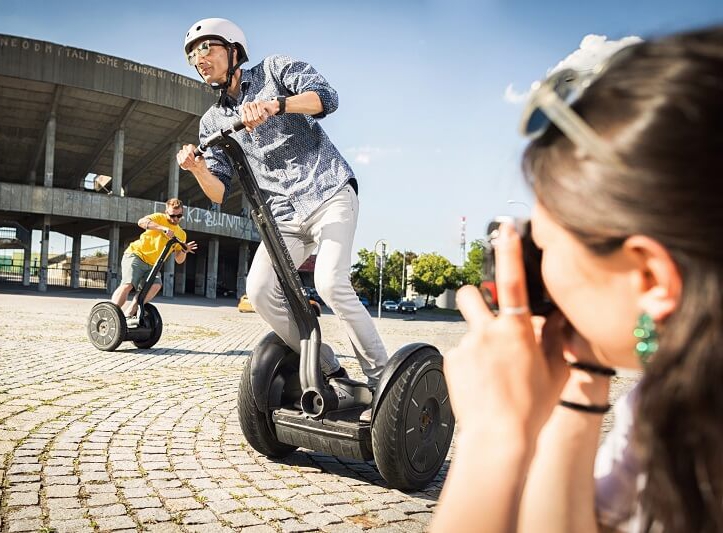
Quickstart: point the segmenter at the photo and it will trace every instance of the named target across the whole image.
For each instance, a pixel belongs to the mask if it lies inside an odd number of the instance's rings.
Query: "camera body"
[[[496,218],[488,224],[485,250],[485,254],[481,276],[482,280],[480,287],[483,297],[488,306],[493,312],[497,313],[499,309],[495,279],[495,254],[492,242],[497,235],[498,229],[501,223],[506,222],[513,224],[521,238],[522,250],[529,306],[533,315],[546,316],[557,308],[547,292],[542,279],[541,270],[542,251],[535,245],[531,235],[531,223],[529,219],[522,219],[502,216]]]

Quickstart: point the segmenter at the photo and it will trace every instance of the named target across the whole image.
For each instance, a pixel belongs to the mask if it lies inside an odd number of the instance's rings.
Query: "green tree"
[[[404,295],[404,291],[402,285],[402,275],[403,269],[407,268],[417,256],[416,253],[409,251],[402,252],[398,251],[393,251],[387,258],[385,262],[383,282],[383,300],[391,299],[396,301],[402,299]],[[408,286],[409,282],[404,273],[404,281]]]
[[[371,302],[376,294],[378,281],[379,272],[375,262],[375,253],[364,248],[358,251],[359,261],[352,266],[351,271],[351,277],[352,285],[358,295],[367,297]]]
[[[470,243],[470,249],[467,255],[467,259],[462,269],[461,276],[461,283],[479,286],[482,280],[482,274],[487,256],[487,249],[485,246],[485,241],[481,239],[477,239]]]
[[[352,266],[351,273],[352,286],[360,296],[365,296],[373,303],[379,301],[379,259],[374,252],[363,248],[358,251],[359,261]],[[417,256],[414,252],[406,251],[406,257],[399,251],[394,251],[385,258],[383,277],[382,301],[388,299],[397,301],[403,297],[402,285],[402,274],[403,266],[408,266]],[[406,278],[405,274],[405,283],[411,283]]]
[[[422,254],[413,261],[413,273],[411,281],[418,293],[427,295],[425,304],[427,304],[430,296],[438,297],[445,289],[453,289],[459,287],[460,276],[458,270],[447,258],[435,253],[429,254]]]

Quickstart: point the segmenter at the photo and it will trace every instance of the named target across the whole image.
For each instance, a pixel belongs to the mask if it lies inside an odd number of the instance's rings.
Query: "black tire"
[[[144,304],[145,314],[145,319],[147,323],[147,326],[151,328],[151,334],[149,338],[145,340],[136,340],[132,341],[137,348],[146,349],[153,347],[158,341],[162,335],[163,329],[163,322],[160,314],[156,307],[151,304]]]
[[[88,320],[87,329],[87,335],[92,344],[98,349],[104,351],[114,351],[120,344],[124,340],[127,326],[125,317],[121,309],[112,302],[102,302],[95,305],[92,309]]]
[[[418,490],[424,488],[435,478],[447,455],[453,435],[454,421],[442,368],[442,357],[434,348],[426,347],[414,353],[399,368],[389,390],[378,407],[372,427],[372,445],[375,461],[381,474],[391,487],[401,490]]]
[[[252,354],[244,367],[239,386],[237,403],[240,426],[247,441],[256,451],[270,458],[283,458],[296,450],[297,446],[290,445],[280,442],[277,438],[270,412],[261,412],[258,408],[253,393],[250,370],[253,356]]]

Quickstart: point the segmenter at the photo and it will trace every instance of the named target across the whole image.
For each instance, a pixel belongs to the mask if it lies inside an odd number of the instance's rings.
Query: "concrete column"
[[[121,196],[122,191],[123,175],[124,145],[124,129],[121,128],[115,131],[112,178],[112,193],[116,196]]]
[[[171,144],[170,152],[169,171],[167,193],[167,199],[178,197],[179,183],[179,166],[176,159],[176,155],[181,148],[180,142],[176,142]]]
[[[78,234],[73,236],[71,263],[71,288],[75,289],[79,288],[80,284],[79,280],[80,278],[81,250],[82,234]]]
[[[32,235],[32,231],[33,230],[29,231],[25,241],[24,242],[25,247],[23,259],[23,269],[22,286],[29,286],[30,282],[30,266],[32,251],[32,241],[31,237]]]
[[[209,240],[206,278],[205,297],[211,299],[215,299],[216,295],[218,268],[219,242],[218,237],[214,237]]]
[[[238,265],[237,274],[236,293],[239,298],[246,293],[246,282],[248,271],[248,260],[249,250],[248,241],[240,241],[239,246]]]
[[[164,265],[163,274],[163,285],[162,292],[163,296],[173,297],[174,293],[175,281],[175,271],[176,263],[172,253]]]
[[[120,256],[119,258],[120,238],[120,228],[118,223],[112,223],[110,228],[109,237],[109,247],[108,264],[106,289],[107,293],[112,294],[118,286],[120,282],[119,270]]]
[[[43,226],[41,232],[41,253],[38,289],[41,292],[47,292],[48,268],[49,242],[50,224],[50,215],[44,215]],[[51,182],[52,180],[52,172],[51,174]]]
[[[54,112],[52,112],[46,127],[46,140],[45,163],[44,186],[47,187],[53,187],[54,157],[56,134],[56,116]]]
[[[199,295],[204,295],[206,278],[205,273],[207,251],[204,249],[200,249],[196,251],[195,279],[194,294]]]
[[[188,256],[184,263],[175,265],[175,294],[185,294],[186,280],[186,269],[188,262]]]

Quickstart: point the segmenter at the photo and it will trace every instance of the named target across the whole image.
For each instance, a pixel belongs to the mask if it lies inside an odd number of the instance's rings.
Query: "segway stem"
[[[231,134],[246,127],[240,120],[227,129],[218,131],[207,139],[207,141],[196,149],[195,155],[200,156],[207,149],[213,146],[219,146],[229,158],[239,179],[242,190],[247,197],[252,207],[251,215],[256,223],[262,240],[266,247],[285,296],[289,304],[298,328],[301,340],[299,377],[303,392],[301,400],[303,411],[315,418],[320,418],[328,411],[334,409],[338,403],[337,395],[331,387],[325,382],[321,371],[320,358],[321,334],[319,325],[316,315],[303,291],[300,277],[276,222],[263,196],[243,150]]]
[[[171,252],[173,245],[177,244],[186,249],[186,245],[175,236],[169,239],[147,277],[143,286],[139,292],[137,299],[138,305],[138,318],[142,321],[144,313],[143,305],[146,297],[156,276],[162,267]]]

